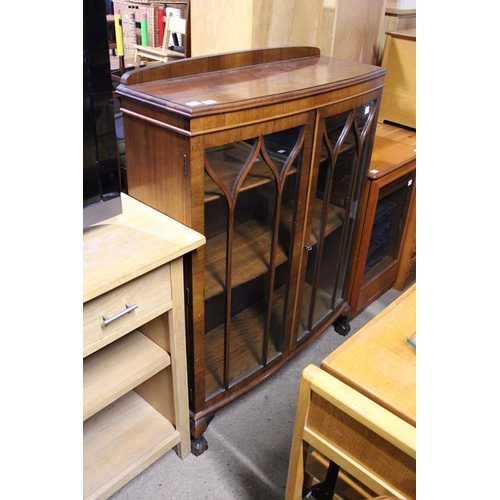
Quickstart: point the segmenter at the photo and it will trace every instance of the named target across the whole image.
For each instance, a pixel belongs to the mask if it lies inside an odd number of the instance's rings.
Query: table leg
[[[322,482],[312,486],[308,494],[303,498],[311,498],[317,500],[333,500],[335,488],[336,483],[340,468],[337,464],[332,461],[330,462],[325,480]]]

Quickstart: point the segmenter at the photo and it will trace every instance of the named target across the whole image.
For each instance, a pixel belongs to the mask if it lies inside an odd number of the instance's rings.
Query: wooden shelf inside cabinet
[[[246,282],[267,272],[269,267],[269,246],[265,244],[271,236],[271,229],[257,219],[253,219],[236,226],[233,245],[233,267],[239,271],[232,284],[236,286]],[[225,280],[226,246],[226,234],[222,233],[207,240],[206,251],[211,256],[205,270],[206,280],[205,297],[209,298],[223,292]],[[287,261],[287,257],[283,249],[278,246],[276,257],[277,266]]]
[[[316,197],[312,202],[312,210],[313,214],[311,232],[311,239],[310,243],[313,245],[317,243],[319,234],[321,234],[321,224],[322,218],[321,214],[323,209],[323,201]],[[326,221],[325,235],[331,234],[341,225],[345,216],[345,210],[339,207],[332,205],[329,209]]]
[[[252,219],[236,227],[233,245],[234,260],[233,264],[234,268],[238,269],[238,273],[231,285],[237,286],[261,275],[269,270],[269,246],[265,244],[271,236],[271,229],[257,219]],[[222,233],[207,240],[206,250],[210,257],[205,268],[205,295],[206,299],[223,292],[225,279],[226,247],[226,234]],[[320,199],[314,199],[313,204],[313,213],[310,245],[316,244],[320,233],[321,213],[324,205]],[[329,211],[325,233],[329,234],[342,224],[345,210],[338,207],[332,206]],[[284,206],[281,221],[284,228],[291,232],[293,219],[292,206]],[[283,248],[278,245],[276,252],[276,265],[280,265],[286,262],[288,258]]]
[[[311,209],[312,215],[310,237],[308,244],[315,245],[321,232],[322,213],[324,206],[323,200],[319,198],[314,198],[311,202]],[[331,205],[328,210],[326,221],[325,234],[327,235],[333,233],[342,223],[345,216],[345,210],[337,206]],[[291,233],[293,221],[293,211],[291,205],[285,208],[281,221],[283,225],[289,233]]]
[[[83,235],[84,276],[83,299],[83,419],[84,499],[105,499],[173,447],[180,457],[185,458],[190,450],[184,307],[183,256],[205,243],[204,236],[122,193],[123,213],[91,227]]]
[[[260,300],[233,317],[232,321],[231,352],[232,368],[231,377],[232,385],[245,374],[250,372],[253,368],[260,367],[262,363],[262,338],[261,330],[258,326],[264,321],[264,314],[269,301],[274,309],[280,311],[284,305],[286,287],[283,286],[273,291],[272,301]],[[214,395],[225,384],[219,375],[222,371],[222,359],[221,354],[224,350],[224,325],[220,325],[208,332],[205,337],[206,361],[206,395]],[[281,353],[280,343],[278,339],[272,339],[267,348],[267,360],[273,359]],[[275,331],[271,327],[271,334]]]
[[[229,189],[235,180],[241,168],[248,160],[252,152],[252,146],[244,142],[238,142],[216,148],[211,148],[207,154],[207,157],[211,168],[218,173],[217,175],[221,182]],[[245,185],[241,187],[240,192],[255,188],[271,182],[270,170],[267,164],[259,159],[253,165],[245,180]],[[205,182],[205,203],[216,200],[220,197],[221,193],[215,182],[211,179],[207,178]],[[268,152],[270,158],[279,169],[284,163],[287,156],[276,153]],[[295,174],[297,169],[291,168],[287,175]]]

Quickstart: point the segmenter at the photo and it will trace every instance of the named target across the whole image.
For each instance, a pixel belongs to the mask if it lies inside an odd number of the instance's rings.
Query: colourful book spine
[[[163,8],[158,8],[158,17],[159,37],[159,45],[163,45],[163,40],[165,28],[165,12]]]
[[[148,33],[148,29],[147,14],[145,13],[141,13],[141,19],[140,23],[141,27],[141,45],[145,46],[149,46]]]
[[[115,35],[117,47],[117,56],[124,56],[123,32],[122,27],[121,15],[119,10],[116,10],[114,17],[115,31]]]

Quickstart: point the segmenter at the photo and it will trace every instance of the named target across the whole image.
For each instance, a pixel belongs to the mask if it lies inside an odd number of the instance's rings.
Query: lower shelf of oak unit
[[[170,355],[138,330],[135,330],[83,359],[83,418],[86,420],[105,407],[162,370],[170,365]]]
[[[83,496],[85,500],[107,498],[180,442],[180,435],[173,425],[135,392],[131,391],[84,422],[83,427]]]

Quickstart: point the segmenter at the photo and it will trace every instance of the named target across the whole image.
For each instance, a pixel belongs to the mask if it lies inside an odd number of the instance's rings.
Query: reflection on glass
[[[344,298],[348,268],[347,261],[353,237],[355,211],[359,197],[361,177],[358,173],[359,162],[363,160],[368,146],[364,139],[368,127],[373,119],[374,103],[369,103],[350,111],[324,119],[319,169],[315,191],[310,240],[306,271],[306,283],[303,291],[301,313],[298,337],[299,340],[340,306]]]
[[[205,226],[207,241],[205,248],[206,257],[205,286],[206,350],[206,397],[210,398],[225,390],[277,357],[282,351],[285,299],[290,273],[288,268],[291,251],[293,219],[303,128],[297,128],[249,139],[205,150]]]
[[[372,279],[378,273],[397,259],[405,221],[412,193],[414,177],[414,173],[410,172],[396,181],[383,187],[380,191],[373,222],[363,279],[365,283]]]

